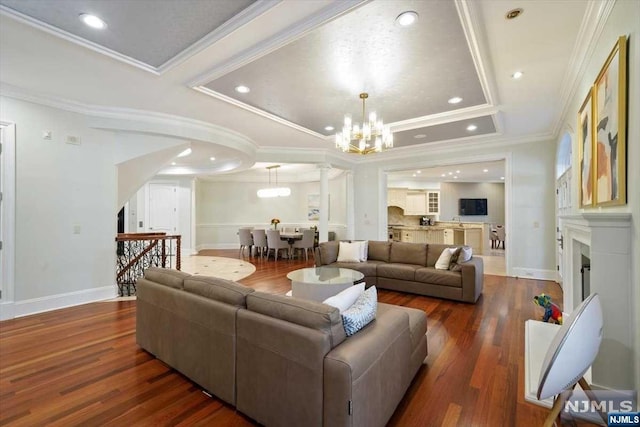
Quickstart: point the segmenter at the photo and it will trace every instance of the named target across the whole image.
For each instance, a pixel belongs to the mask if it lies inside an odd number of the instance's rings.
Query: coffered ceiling
[[[323,153],[355,163],[363,158],[336,152],[329,126],[340,129],[344,113],[350,113],[356,122],[361,122],[360,92],[368,92],[367,113],[375,110],[394,131],[395,147],[427,148],[436,143],[454,147],[461,142],[501,141],[507,144],[516,139],[555,138],[586,52],[576,48],[578,37],[588,37],[603,8],[604,0],[368,0],[208,0],[0,0],[0,92],[37,94],[90,107],[161,114],[225,128],[245,136],[256,145],[256,161],[277,159],[282,163],[326,161]],[[199,143],[188,166],[190,173],[201,175],[229,173],[229,165],[246,168],[246,162],[234,162],[233,144]],[[78,18],[81,13],[94,13],[106,22],[107,29],[95,30],[85,26]],[[402,27],[395,20],[404,11],[415,11],[419,18],[412,26]],[[507,20],[504,14],[518,7],[524,11],[517,19]],[[235,91],[240,84],[250,88],[248,94]],[[225,159],[225,167],[216,164],[211,158]],[[457,105],[447,102],[455,96],[463,99]],[[525,73],[517,80],[511,77],[516,70]],[[384,159],[385,152],[370,156]]]

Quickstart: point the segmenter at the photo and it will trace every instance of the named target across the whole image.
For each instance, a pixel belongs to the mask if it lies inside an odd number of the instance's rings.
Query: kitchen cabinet
[[[449,245],[453,245],[454,243],[454,233],[452,229],[447,229],[443,230],[443,243]]]
[[[406,192],[406,206],[404,214],[407,215],[426,215],[426,198],[427,196],[425,192]]]
[[[415,230],[402,230],[401,235],[401,242],[414,243],[415,243]]]
[[[440,214],[439,206],[440,208],[440,191],[427,191],[426,196],[426,214]]]
[[[401,208],[404,210],[406,209],[407,201],[407,189],[403,188],[389,188],[387,194],[387,206],[396,206]]]

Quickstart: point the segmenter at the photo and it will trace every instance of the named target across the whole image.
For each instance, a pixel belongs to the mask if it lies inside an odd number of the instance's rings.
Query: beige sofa
[[[365,262],[338,262],[339,242],[322,242],[315,250],[315,260],[316,266],[328,266],[354,269],[363,273],[367,286],[374,285],[381,288],[473,303],[477,301],[482,292],[483,286],[483,260],[478,257],[473,257],[468,261],[460,264],[460,271],[442,270],[435,269],[435,264],[443,250],[451,245],[377,241],[368,241],[368,256]]]
[[[426,329],[426,316],[423,311],[379,303],[375,320],[351,337],[346,337],[339,312],[336,308],[320,303],[258,292],[231,281],[208,277],[192,276],[178,271],[150,268],[137,283],[137,342],[143,348],[185,375],[205,389],[260,423],[268,426],[291,425],[320,426],[383,426],[389,420],[427,354]]]

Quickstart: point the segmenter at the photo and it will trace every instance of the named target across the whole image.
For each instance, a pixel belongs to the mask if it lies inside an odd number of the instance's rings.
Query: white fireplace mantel
[[[559,216],[560,228],[564,240],[563,261],[564,270],[563,285],[563,310],[570,313],[582,300],[581,275],[582,245],[588,246],[590,255],[590,291],[600,295],[604,317],[604,336],[598,357],[593,365],[593,383],[607,388],[628,389],[633,388],[633,339],[633,327],[634,321],[631,304],[633,293],[631,278],[631,213],[615,213],[591,212],[574,215]]]

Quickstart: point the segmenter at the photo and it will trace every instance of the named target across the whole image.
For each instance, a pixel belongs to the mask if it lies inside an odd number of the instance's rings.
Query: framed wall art
[[[594,137],[593,160],[594,171],[593,180],[593,201],[596,206],[626,204],[626,113],[627,105],[626,101],[627,83],[627,36],[620,36],[608,57],[595,82],[593,92]]]
[[[579,174],[579,204],[581,208],[588,207],[593,205],[593,153],[594,140],[593,133],[593,104],[592,100],[593,86],[589,92],[581,107],[578,114],[578,132],[580,173]]]

